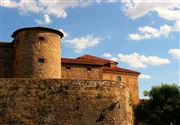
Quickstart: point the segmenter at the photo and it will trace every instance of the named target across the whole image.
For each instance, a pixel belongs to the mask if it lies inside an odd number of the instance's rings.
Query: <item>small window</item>
[[[122,80],[121,76],[117,76],[116,79],[116,81],[121,82],[119,81],[123,81]]]
[[[39,39],[40,41],[44,41],[46,39],[44,37],[40,36]]]
[[[88,66],[87,71],[91,71],[91,68],[89,67]]]
[[[69,70],[72,68],[70,66],[66,66],[66,69]]]
[[[39,63],[45,63],[45,59],[44,58],[40,58],[38,59]]]

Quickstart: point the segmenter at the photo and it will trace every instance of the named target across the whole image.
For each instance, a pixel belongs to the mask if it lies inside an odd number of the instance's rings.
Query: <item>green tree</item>
[[[138,124],[143,125],[180,125],[180,86],[179,86],[175,84],[162,84],[159,86],[154,86],[150,91],[146,91],[145,90],[144,95],[149,97],[149,99],[144,101],[143,101],[137,105],[134,106],[135,124],[138,125]]]

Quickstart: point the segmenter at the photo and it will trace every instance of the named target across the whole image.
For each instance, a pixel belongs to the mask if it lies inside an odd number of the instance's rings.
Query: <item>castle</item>
[[[14,78],[18,78],[24,79],[28,78],[35,79],[59,79],[59,78],[67,80],[90,80],[101,81],[105,80],[116,81],[117,84],[120,83],[128,89],[129,93],[130,99],[133,103],[137,104],[139,100],[138,89],[138,77],[140,73],[135,71],[118,67],[118,63],[117,62],[101,58],[90,55],[85,55],[74,59],[66,58],[61,58],[61,40],[63,36],[63,33],[57,30],[43,27],[30,27],[28,28],[23,28],[15,31],[11,36],[15,39],[11,43],[7,42],[0,42],[0,78],[7,78],[5,79]],[[132,116],[132,112],[128,109],[128,110]],[[114,125],[120,125],[115,123],[114,123]]]

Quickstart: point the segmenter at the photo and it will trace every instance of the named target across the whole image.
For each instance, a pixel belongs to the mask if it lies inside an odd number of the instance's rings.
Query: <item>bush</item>
[[[144,95],[149,97],[149,99],[140,103],[139,104],[134,106],[135,124],[138,125],[138,124],[145,125],[180,125],[180,86],[178,86],[175,84],[163,84],[160,86],[155,86],[149,91],[145,91]]]

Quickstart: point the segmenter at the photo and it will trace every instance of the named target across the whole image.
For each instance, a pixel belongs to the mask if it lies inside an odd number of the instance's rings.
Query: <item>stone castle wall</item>
[[[0,124],[4,125],[132,125],[132,115],[131,108],[129,105],[129,98],[128,91],[127,87],[123,84],[112,81],[86,80],[76,80],[54,79],[0,79]]]
[[[61,59],[60,61],[61,55],[61,49],[60,51],[61,46],[60,41],[61,39],[59,35],[48,30],[36,29],[29,29],[27,30],[20,31],[14,36],[15,42],[15,55],[14,72],[15,70],[14,77],[17,78],[61,78]]]
[[[14,55],[14,51],[13,47],[9,46],[1,47],[0,45],[0,78],[12,78],[13,76],[13,69]]]
[[[139,95],[138,80],[138,75],[134,74],[133,76],[133,74],[117,72],[118,73],[114,72],[116,73],[103,73],[103,79],[106,80],[112,80],[116,81],[116,77],[119,76],[121,76],[121,82],[125,83],[128,87],[130,91],[130,95],[132,103],[137,104],[139,101]]]
[[[62,74],[62,78],[75,79],[89,79],[99,80],[103,79],[101,78],[102,76],[102,72],[101,67],[97,66],[83,65],[78,65],[66,64],[62,64],[61,70]],[[71,69],[67,69],[68,66]],[[87,70],[90,69],[89,71]]]

